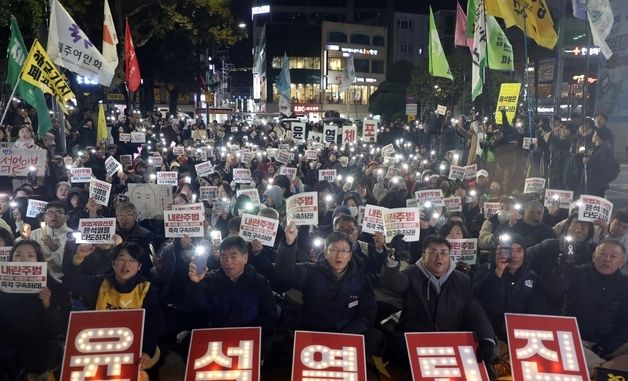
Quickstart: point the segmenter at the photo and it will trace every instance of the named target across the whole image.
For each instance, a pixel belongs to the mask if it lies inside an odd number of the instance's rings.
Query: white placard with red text
[[[149,157],[148,160],[148,165],[151,166],[158,168],[161,168],[163,164],[163,157],[157,153],[154,155]]]
[[[128,170],[131,166],[132,168],[132,155],[120,155],[120,161],[122,165],[124,170]]]
[[[581,204],[578,209],[578,220],[583,221],[594,222],[599,219],[609,224],[612,215],[613,203],[612,203],[604,198],[588,195],[581,195],[579,201]]]
[[[415,192],[415,197],[420,206],[425,206],[426,201],[431,203],[430,207],[444,207],[444,200],[443,193],[441,189],[429,189],[427,190],[421,190]]]
[[[589,380],[589,374],[577,322],[575,317],[549,316],[518,314],[506,313],[505,317],[511,368],[513,381],[558,380],[562,381],[573,380]]]
[[[296,194],[288,198],[286,202],[286,209],[287,223],[289,226],[291,222],[295,222],[296,226],[303,225],[318,225],[318,192],[307,192]]]
[[[273,247],[280,221],[264,217],[244,213],[242,216],[240,227],[239,236],[247,241],[251,241],[255,239],[259,240],[265,246]]]
[[[489,381],[487,369],[483,362],[478,363],[476,356],[477,343],[474,338],[474,334],[470,332],[407,332],[405,336],[413,380],[454,380],[467,381]]]
[[[376,120],[372,119],[364,119],[362,127],[362,136],[363,142],[367,142],[376,143],[377,141],[377,136],[378,124]]]
[[[156,176],[157,174],[157,183],[158,185],[162,185],[177,186],[178,184],[178,172],[174,171],[157,171]]]
[[[471,238],[469,239],[447,239],[451,247],[450,253],[450,257],[454,263],[458,263],[460,261],[464,262],[468,264],[476,264],[477,260],[477,238]]]
[[[116,230],[116,218],[80,218],[79,223],[78,230],[81,234],[81,238],[76,240],[77,243],[106,244],[113,243],[113,236]]]
[[[447,211],[450,212],[461,212],[462,210],[462,204],[461,197],[457,196],[453,196],[451,197],[445,198],[443,199],[444,205]]]
[[[12,248],[12,246],[0,246],[0,262],[8,262],[10,257],[10,252]]]
[[[364,335],[320,332],[295,331],[292,373],[291,381],[322,380],[337,380],[366,381],[366,359],[364,339]],[[354,309],[359,304],[356,298]]]
[[[384,214],[387,208],[367,204],[365,207],[363,216],[362,221],[362,232],[371,234],[378,233],[385,234],[384,221]]]
[[[32,149],[8,147],[8,148],[0,148],[0,176],[16,177],[19,176],[24,177],[30,175],[32,166],[36,169],[36,173],[39,178],[45,176],[46,164],[46,156],[47,150],[36,148]]]
[[[290,180],[296,178],[297,172],[297,168],[291,167],[287,167],[283,166],[279,168],[279,174],[281,175],[285,175]]]
[[[116,160],[113,156],[109,156],[105,161],[105,167],[107,174],[107,176],[112,176],[118,172],[119,171],[123,170],[123,167],[121,163]]]
[[[252,177],[250,169],[238,168],[234,168],[233,171],[233,181],[238,184],[247,184],[252,183]]]
[[[526,178],[525,180],[523,193],[537,193],[544,189],[545,187],[546,179],[544,178]]]
[[[104,380],[116,380],[139,381],[139,364],[142,348],[144,317],[145,312],[142,308],[137,310],[74,311],[70,315],[61,374],[61,380],[76,380],[85,379]]]
[[[334,182],[336,178],[336,169],[321,169],[323,170],[319,170],[319,174],[318,179],[319,181],[323,181]]]
[[[465,174],[464,178],[466,182],[475,180],[476,179],[477,169],[477,164],[472,164],[464,167],[465,169]]]
[[[559,206],[560,209],[568,209],[573,201],[574,191],[551,189],[545,189],[544,206],[549,208],[555,205]]]
[[[130,142],[133,143],[146,143],[146,134],[142,132],[131,132],[130,135]]]
[[[396,235],[403,235],[403,240],[406,242],[415,242],[420,240],[420,209],[410,207],[408,208],[403,208],[385,209],[383,217],[384,223],[384,233],[387,243],[390,243]]]
[[[464,181],[465,177],[465,173],[466,171],[465,167],[456,165],[451,165],[448,177],[448,179],[453,180],[455,180]]]
[[[42,213],[45,211],[45,208],[48,203],[48,202],[39,200],[29,199],[28,202],[26,214],[26,217],[31,218],[36,218]]]
[[[217,191],[218,187],[216,186],[203,186],[199,187],[199,200],[202,201],[208,201],[213,200],[217,198]]]
[[[195,165],[195,169],[197,174],[197,176],[202,177],[207,176],[213,173],[214,173],[214,168],[211,162],[207,161]]]
[[[108,204],[112,186],[112,184],[92,178],[90,182],[89,194],[89,198],[94,199],[96,203],[105,206],[109,205]]]
[[[250,188],[248,189],[240,189],[236,191],[236,197],[238,197],[243,194],[249,196],[254,207],[260,205],[260,200],[259,191],[255,188]]]
[[[197,329],[193,330],[190,342],[189,352],[184,381],[211,380],[237,380],[260,381],[261,337],[261,328],[257,327],[251,328],[223,328]]]
[[[84,167],[78,167],[76,168],[72,168],[70,169],[71,177],[71,182],[74,183],[86,183],[90,182],[92,175],[92,168]]]
[[[164,211],[164,221],[165,237],[182,237],[186,236],[191,237],[204,237],[204,212],[201,207],[200,209],[190,210],[169,210]]]
[[[287,164],[293,161],[294,157],[294,153],[291,152],[287,150],[279,150],[277,153],[275,161],[285,164]]]
[[[43,288],[47,287],[47,262],[5,262],[0,264],[0,291],[7,293],[29,293],[27,294],[39,293]]]
[[[485,202],[483,208],[484,216],[485,218],[489,218],[494,215],[499,211],[500,207],[500,203],[498,202]]]
[[[344,144],[353,143],[357,143],[357,126],[353,125],[347,125],[342,127],[342,143]]]

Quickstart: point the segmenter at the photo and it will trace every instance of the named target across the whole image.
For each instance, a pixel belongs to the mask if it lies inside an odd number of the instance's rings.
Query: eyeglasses
[[[352,252],[351,250],[347,250],[331,248],[327,250],[334,255],[339,255],[346,256],[351,254]]]
[[[116,265],[120,265],[128,263],[128,264],[135,265],[139,263],[135,258],[127,258],[119,257],[115,259],[114,262]]]
[[[450,255],[450,251],[446,249],[439,250],[435,249],[427,249],[425,252],[429,255],[435,255],[446,256]]]
[[[45,213],[46,216],[51,216],[64,215],[65,213],[65,211],[61,210],[54,210],[50,209],[52,210],[47,210]]]

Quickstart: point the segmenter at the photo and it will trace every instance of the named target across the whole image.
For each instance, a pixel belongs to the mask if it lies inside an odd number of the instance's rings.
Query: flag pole
[[[530,87],[528,65],[529,65],[528,50],[527,20],[527,11],[524,10],[523,14],[524,24],[524,49],[525,61],[524,68],[525,88],[524,86],[526,97],[526,113],[528,121],[529,135],[531,139],[533,136],[531,115],[530,98]],[[532,155],[532,150],[530,150],[529,154]]]
[[[11,93],[6,103],[6,106],[0,120],[0,125],[2,125],[4,121],[9,108],[11,105],[12,100],[20,81],[20,80],[19,76],[14,87],[13,88]],[[20,71],[20,75],[21,77],[21,73]]]
[[[589,47],[585,59],[585,69],[583,81],[582,95],[583,99],[582,104],[582,111],[581,115],[583,119],[583,121],[586,116],[587,97],[588,89],[588,84],[590,65],[590,55],[589,51],[590,47],[594,45],[591,41],[592,37],[592,33],[590,29],[590,24],[588,21],[588,0],[585,0],[585,10],[586,14],[585,27],[585,41]]]
[[[485,87],[487,91],[485,99],[488,99],[488,108],[490,115],[491,105],[491,98],[492,100],[490,86],[485,86],[489,82],[488,77],[490,73],[490,63],[489,50],[490,52],[488,41],[489,36],[489,32],[487,27],[486,16],[486,5],[485,1],[482,1],[483,10],[484,26],[485,31],[486,35],[486,47],[485,51],[486,57],[486,64],[484,76],[484,80],[482,85],[483,89]],[[498,110],[495,110],[495,116],[496,114]]]

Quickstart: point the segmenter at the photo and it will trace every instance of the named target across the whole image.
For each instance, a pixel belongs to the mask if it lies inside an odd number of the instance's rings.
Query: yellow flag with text
[[[541,46],[549,49],[553,49],[558,41],[558,37],[554,29],[553,21],[546,0],[486,0],[486,14],[501,18],[505,21],[506,27],[511,27],[515,25],[523,31],[528,36],[533,39]]]

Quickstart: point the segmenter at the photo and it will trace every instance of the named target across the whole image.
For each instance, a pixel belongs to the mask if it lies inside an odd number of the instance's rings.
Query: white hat
[[[476,178],[481,177],[479,176],[489,177],[489,175],[488,171],[487,171],[483,169],[482,170],[478,170],[476,174]]]

